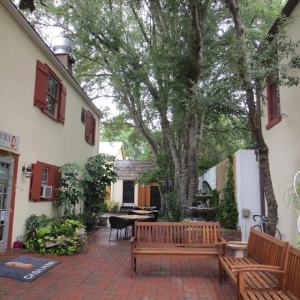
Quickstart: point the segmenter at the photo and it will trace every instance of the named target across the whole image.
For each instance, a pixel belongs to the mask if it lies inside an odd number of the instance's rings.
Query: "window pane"
[[[57,99],[58,93],[58,83],[52,75],[49,75],[48,80],[48,93],[52,96]]]
[[[50,114],[54,116],[56,112],[57,101],[52,97],[49,94],[46,101],[46,105],[45,110]]]
[[[42,171],[42,176],[41,185],[44,186],[48,185],[48,168],[43,168]]]

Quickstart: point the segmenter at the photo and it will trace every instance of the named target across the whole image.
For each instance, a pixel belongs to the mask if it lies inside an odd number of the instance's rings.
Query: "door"
[[[11,201],[12,191],[13,175],[14,163],[14,159],[10,157],[6,157],[0,156],[0,252],[7,249],[8,234],[9,224],[9,220]]]
[[[123,181],[123,206],[134,206],[134,182],[132,181]]]
[[[154,206],[159,210],[161,207],[161,198],[159,188],[158,186],[151,186],[150,189],[150,205],[151,207]]]

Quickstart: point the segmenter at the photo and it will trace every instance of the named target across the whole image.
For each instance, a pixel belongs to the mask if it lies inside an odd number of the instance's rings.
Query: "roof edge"
[[[58,59],[49,47],[44,41],[33,27],[27,20],[23,15],[17,8],[10,0],[0,0],[1,3],[4,7],[10,14],[21,26],[24,31],[30,36],[37,45],[43,52],[51,62],[66,79],[79,94],[82,97],[99,119],[103,116],[101,112],[87,95],[75,79],[67,70]]]
[[[268,34],[274,34],[277,32],[277,28],[280,20],[280,17],[284,16],[287,17],[289,17],[299,2],[299,0],[288,0],[288,1],[282,10],[280,15],[281,16],[276,19],[274,23],[268,32]]]

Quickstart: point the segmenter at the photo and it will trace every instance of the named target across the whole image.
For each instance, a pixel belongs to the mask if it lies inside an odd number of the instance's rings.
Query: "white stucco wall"
[[[111,189],[111,200],[118,202],[120,208],[121,205],[122,207],[123,195],[123,181],[121,180],[117,180],[116,182],[112,184]]]
[[[260,205],[260,193],[259,172],[259,168],[255,153],[253,150],[240,150],[235,153],[235,178],[236,198],[239,215],[239,225],[241,229],[242,236],[242,240],[246,241],[248,238],[250,227],[256,223],[252,219],[252,215],[259,214],[261,210]],[[243,209],[250,209],[251,213],[250,218],[244,218],[242,213]]]
[[[300,140],[299,136],[300,130],[300,120],[299,116],[300,110],[300,86],[295,87],[280,87],[280,98],[281,112],[286,114],[279,123],[270,129],[266,131],[267,119],[267,115],[266,106],[264,106],[264,115],[262,119],[262,126],[265,140],[269,148],[269,158],[271,174],[275,195],[278,205],[278,212],[279,220],[278,227],[283,235],[283,239],[290,241],[291,243],[295,243],[298,230],[297,227],[297,219],[299,214],[289,202],[289,196],[293,178],[295,173],[300,169]],[[299,29],[300,23],[300,4],[298,4],[292,14],[293,22],[287,26],[287,33],[290,38],[295,41],[300,41],[300,33]],[[300,75],[300,71],[294,74]],[[300,54],[300,48],[297,53]]]
[[[1,106],[0,113],[0,129],[20,137],[19,160],[13,229],[12,242],[19,235],[23,234],[25,220],[31,213],[53,215],[53,210],[50,202],[32,202],[28,200],[30,179],[24,177],[21,170],[24,163],[34,163],[38,161],[60,166],[68,162],[75,162],[83,165],[87,158],[98,153],[98,133],[96,140],[96,146],[89,145],[84,139],[85,126],[81,122],[81,109],[91,110],[87,104],[69,83],[50,62],[40,49],[20,26],[0,4],[0,102]],[[39,108],[33,105],[37,59],[48,64],[60,78],[65,86],[67,91],[65,121],[64,125],[53,120],[41,112]],[[96,127],[97,133],[99,123]]]
[[[207,181],[212,189],[215,189],[216,187],[216,167],[213,167],[211,168],[204,173],[202,177],[202,184],[205,181]]]
[[[120,208],[123,204],[123,180],[119,180],[119,178],[116,183],[112,184],[111,200],[116,201],[119,205]],[[134,206],[138,206],[138,184],[135,184],[134,187]]]

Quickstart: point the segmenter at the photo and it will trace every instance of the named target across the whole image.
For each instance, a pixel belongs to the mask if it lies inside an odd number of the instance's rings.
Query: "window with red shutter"
[[[90,123],[91,113],[88,111],[86,111],[85,122],[85,138],[86,142],[90,143],[89,142],[90,132]]]
[[[46,65],[39,61],[37,61],[36,70],[35,92],[34,97],[34,105],[44,110],[46,106],[47,93],[48,87],[48,81],[49,69]]]
[[[56,75],[49,67],[49,66],[37,60],[36,75],[35,89],[34,100],[34,105],[38,107],[46,114],[55,120],[64,124],[65,120],[66,98],[66,90],[61,81]]]
[[[41,162],[36,162],[38,163],[32,164],[32,172],[30,188],[30,200],[37,201],[45,200],[50,201],[54,200],[56,195],[56,190],[58,186],[59,176],[59,168],[56,166]],[[50,186],[52,187],[52,191],[51,198],[44,198],[42,197],[43,187],[45,186]]]
[[[278,87],[269,80],[267,84],[267,103],[268,123],[265,129],[269,129],[271,128],[279,122],[281,121],[280,101]]]
[[[64,85],[61,85],[61,91],[60,102],[58,114],[58,121],[62,123],[66,122],[65,121],[65,114],[66,98],[66,89]]]
[[[96,120],[92,113],[90,111],[86,111],[85,122],[85,140],[91,145],[95,145],[95,138],[96,124]]]
[[[36,201],[39,201],[40,199],[41,188],[42,180],[42,165],[39,163],[34,163],[36,164],[32,164],[32,173],[30,187],[30,196],[29,194],[30,200]]]

